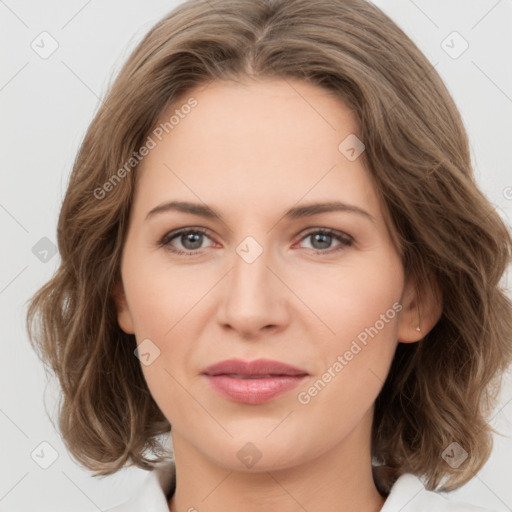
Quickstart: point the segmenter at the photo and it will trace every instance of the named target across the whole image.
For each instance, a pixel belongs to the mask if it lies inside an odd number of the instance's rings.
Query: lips
[[[306,371],[300,369],[287,364],[272,360],[260,359],[252,361],[245,361],[237,359],[226,360],[210,366],[205,369],[203,373],[210,376],[217,376],[221,375],[238,376],[238,378],[256,378],[278,376],[290,376],[307,375]]]
[[[308,374],[305,370],[277,361],[262,359],[251,361],[245,361],[237,359],[230,359],[212,365],[204,369],[202,373],[214,390],[224,397],[236,402],[254,405],[266,402],[295,388]]]

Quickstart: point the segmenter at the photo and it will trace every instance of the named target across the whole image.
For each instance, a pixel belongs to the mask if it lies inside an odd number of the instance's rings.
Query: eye
[[[197,254],[199,250],[205,248],[203,245],[205,238],[211,240],[204,228],[185,228],[164,234],[158,245],[176,254],[191,255]],[[353,244],[353,239],[349,236],[335,230],[324,228],[316,228],[306,233],[299,241],[311,239],[311,249],[318,253],[329,253],[345,249]],[[333,248],[332,245],[334,241],[338,241],[338,245]]]
[[[303,236],[300,241],[305,240],[309,238],[311,241],[311,249],[315,250],[318,253],[328,253],[345,249],[346,247],[350,247],[353,243],[353,239],[349,236],[334,230],[326,228],[317,228],[310,231]],[[332,243],[337,240],[340,243],[332,249]]]
[[[199,228],[187,228],[168,233],[160,240],[159,245],[173,252],[180,254],[194,254],[200,249],[204,248],[202,246],[205,237],[209,238],[205,229]],[[177,247],[173,242],[175,239],[182,247]]]

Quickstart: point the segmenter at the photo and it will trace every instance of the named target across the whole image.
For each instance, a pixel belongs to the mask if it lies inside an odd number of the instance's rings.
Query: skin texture
[[[379,511],[385,501],[376,490],[371,473],[370,440],[373,404],[385,380],[398,342],[419,342],[438,320],[441,311],[416,296],[411,283],[404,283],[403,265],[391,239],[369,174],[360,157],[351,162],[337,147],[349,135],[359,131],[351,111],[340,101],[319,88],[300,81],[266,80],[243,82],[216,82],[188,93],[199,102],[142,161],[123,254],[117,299],[119,325],[125,332],[135,334],[138,344],[148,337],[161,353],[149,366],[141,365],[152,396],[171,424],[177,471],[177,490],[169,504],[172,511],[278,510],[282,512],[339,510],[348,511]],[[200,373],[206,366],[233,357],[248,360],[267,358],[298,366],[310,374],[299,387],[266,403],[254,405],[236,403],[216,393]],[[290,220],[282,217],[290,207],[339,200],[365,209],[375,220],[350,212],[328,212]],[[363,330],[375,324],[397,302],[402,310],[395,314],[337,373],[332,366]],[[221,216],[223,221],[173,210],[145,217],[156,206],[172,200],[206,204]],[[165,248],[158,243],[166,234],[178,228],[205,228],[208,233],[193,244],[185,237],[174,237]],[[235,249],[250,235],[264,251],[250,264]],[[306,405],[298,401],[298,393],[306,390],[331,368],[331,379]],[[310,228],[330,228],[354,240],[348,247],[335,237],[323,239]],[[242,448],[262,457],[250,468],[237,455]],[[174,254],[169,248],[196,251],[193,255]],[[421,310],[421,332],[416,331]],[[161,116],[167,120],[174,109]]]

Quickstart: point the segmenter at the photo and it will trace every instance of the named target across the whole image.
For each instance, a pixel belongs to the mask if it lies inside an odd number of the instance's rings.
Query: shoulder
[[[487,512],[496,512],[493,510],[466,503],[450,500],[436,492],[426,490],[419,477],[411,473],[407,473],[400,476],[392,487],[383,507],[380,512]]]

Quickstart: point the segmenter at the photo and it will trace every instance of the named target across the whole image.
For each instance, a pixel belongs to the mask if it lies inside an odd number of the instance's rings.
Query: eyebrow
[[[291,219],[289,220],[303,218],[323,213],[338,211],[357,214],[375,223],[375,218],[367,211],[357,206],[337,201],[312,203],[301,206],[292,207],[280,218]],[[181,201],[171,201],[159,205],[150,210],[146,216],[146,220],[158,214],[173,211],[177,211],[196,215],[210,219],[216,219],[224,222],[223,218],[214,210],[208,206],[204,204]]]

